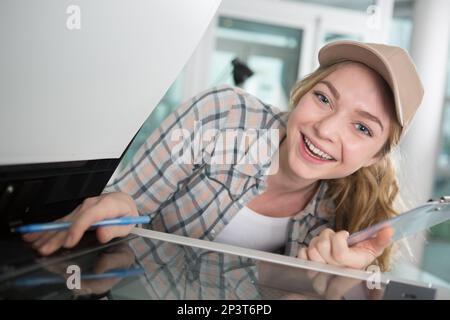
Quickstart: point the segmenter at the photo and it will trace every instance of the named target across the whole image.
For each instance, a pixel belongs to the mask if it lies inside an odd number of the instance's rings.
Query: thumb
[[[386,227],[382,229],[377,233],[376,237],[369,240],[367,240],[367,244],[371,247],[373,251],[378,253],[383,251],[385,247],[386,247],[390,244],[392,236],[394,235],[394,229],[391,227]]]

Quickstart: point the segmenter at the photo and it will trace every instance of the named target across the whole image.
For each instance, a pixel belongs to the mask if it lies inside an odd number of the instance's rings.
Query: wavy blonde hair
[[[336,179],[327,180],[328,188],[326,196],[334,200],[335,205],[336,231],[343,230],[353,233],[398,214],[394,206],[399,190],[396,172],[390,152],[399,142],[402,130],[400,124],[396,121],[392,121],[387,141],[377,154],[380,160],[368,167],[363,167],[347,177]],[[307,93],[320,81],[340,67],[353,61],[341,60],[332,65],[325,67],[320,67],[297,83],[291,92],[290,107],[295,108],[303,96]],[[388,246],[384,251],[374,262],[380,267],[381,271],[388,271],[391,266],[392,246]],[[384,81],[385,89],[390,95],[390,102],[394,104],[391,90]],[[394,110],[393,104],[389,110]]]

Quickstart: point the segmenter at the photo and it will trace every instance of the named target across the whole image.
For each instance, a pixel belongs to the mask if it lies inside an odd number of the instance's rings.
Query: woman
[[[403,135],[422,99],[423,89],[413,63],[405,51],[397,47],[348,41],[340,41],[325,46],[319,53],[320,67],[296,85],[291,94],[291,112],[283,113],[237,88],[222,86],[200,94],[183,105],[168,117],[139,150],[130,164],[105,190],[102,195],[88,199],[62,220],[75,222],[69,231],[25,235],[25,239],[44,255],[50,254],[61,247],[73,248],[90,225],[99,220],[126,215],[152,214],[151,229],[214,241],[229,243],[272,252],[282,248],[287,255],[340,266],[362,269],[375,262],[385,271],[389,268],[389,246],[392,229],[383,229],[376,237],[349,248],[347,242],[348,235],[396,214],[393,204],[399,190],[389,153]],[[270,152],[254,161],[246,161],[251,153],[252,141],[235,138],[256,131],[260,133],[277,132],[276,147],[272,148],[273,140],[268,139],[264,151]],[[98,239],[103,242],[128,234],[133,226],[97,228]],[[196,142],[186,153],[186,139]],[[225,133],[230,130],[236,134],[231,140]]]

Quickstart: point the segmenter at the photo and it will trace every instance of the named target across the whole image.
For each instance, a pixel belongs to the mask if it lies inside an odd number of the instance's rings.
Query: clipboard
[[[437,200],[431,200],[425,204],[420,206],[387,220],[378,223],[361,231],[351,234],[348,240],[348,245],[351,246],[373,237],[382,229],[386,227],[392,227],[394,231],[391,241],[396,241],[406,237],[428,229],[434,226],[450,219],[450,196],[445,196]]]

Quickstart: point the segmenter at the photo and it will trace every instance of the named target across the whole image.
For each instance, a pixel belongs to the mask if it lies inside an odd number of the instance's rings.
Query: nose
[[[316,134],[319,138],[332,143],[336,142],[339,136],[339,132],[342,128],[343,124],[340,120],[338,115],[334,113],[335,114],[330,114],[322,118],[315,122],[314,126],[313,126]]]

